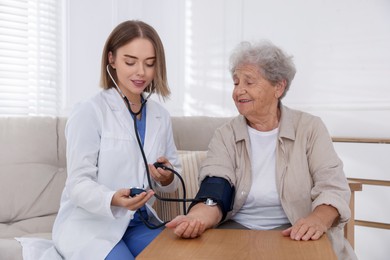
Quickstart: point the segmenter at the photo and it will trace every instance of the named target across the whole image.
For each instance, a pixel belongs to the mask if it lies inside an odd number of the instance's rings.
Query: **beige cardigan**
[[[350,190],[343,169],[343,164],[335,152],[331,138],[321,119],[310,114],[290,109],[280,104],[281,112],[276,159],[276,173],[277,187],[283,209],[292,224],[311,213],[314,208],[322,204],[331,205],[337,209],[340,215],[338,223],[328,230],[328,235],[339,259],[356,259],[355,253],[343,235],[343,227],[350,218],[349,202],[350,198]],[[210,143],[207,157],[203,163],[200,173],[200,181],[207,176],[217,176],[226,178],[236,189],[233,210],[229,212],[225,220],[230,218],[239,211],[245,202],[251,187],[251,172],[250,143],[246,120],[243,116],[239,115],[216,131]]]

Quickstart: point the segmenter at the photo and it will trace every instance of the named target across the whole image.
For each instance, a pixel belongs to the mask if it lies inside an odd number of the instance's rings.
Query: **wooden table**
[[[221,259],[225,260],[232,259],[238,260],[245,259],[300,259],[298,260],[307,259],[324,259],[329,260],[337,258],[326,235],[316,241],[296,241],[292,240],[288,237],[283,237],[280,230],[264,231],[228,229],[211,229],[206,231],[201,237],[194,239],[182,239],[173,234],[173,230],[165,229],[157,238],[138,255],[137,260],[154,259],[167,259],[171,260],[180,259]]]

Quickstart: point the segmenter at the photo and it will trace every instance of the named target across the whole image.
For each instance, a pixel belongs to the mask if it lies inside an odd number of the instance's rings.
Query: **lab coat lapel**
[[[145,105],[146,105],[146,128],[144,145],[144,149],[146,157],[149,156],[157,140],[157,135],[161,127],[162,116],[156,104],[153,100],[148,100]],[[119,119],[118,120],[125,129],[130,129],[130,133],[132,137],[136,139],[135,131],[133,121],[129,112],[122,98],[118,92],[114,88],[110,88],[112,89],[107,90],[107,97],[106,95],[107,102],[115,116]]]
[[[146,129],[145,136],[144,149],[146,157],[148,157],[153,149],[154,146],[157,140],[157,135],[159,132],[161,127],[161,123],[162,117],[160,112],[155,104],[155,103],[151,100],[146,103],[147,107],[146,114],[147,114],[146,119]]]
[[[136,138],[133,122],[133,121],[126,105],[119,93],[113,88],[107,90],[107,94],[106,98],[107,102],[113,113],[116,117],[124,129],[128,129],[131,131],[129,131],[133,138]]]

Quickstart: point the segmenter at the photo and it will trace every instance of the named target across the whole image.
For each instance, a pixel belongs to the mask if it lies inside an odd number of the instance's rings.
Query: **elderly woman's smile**
[[[234,89],[232,96],[239,113],[245,116],[248,120],[250,125],[259,123],[266,127],[261,130],[269,130],[277,125],[279,119],[277,110],[279,99],[285,88],[279,88],[277,83],[274,85],[264,77],[262,75],[260,70],[256,65],[248,64],[242,64],[244,65],[237,66],[233,74]],[[267,126],[270,122],[272,125]]]

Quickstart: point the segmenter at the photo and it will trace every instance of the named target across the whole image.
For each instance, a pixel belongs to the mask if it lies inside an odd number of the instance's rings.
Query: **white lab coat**
[[[68,176],[61,200],[61,206],[53,228],[53,240],[58,251],[67,259],[104,259],[111,250],[122,237],[135,212],[119,207],[114,207],[110,205],[112,197],[115,191],[121,188],[140,187],[149,187],[144,164],[136,138],[132,119],[128,110],[120,95],[113,87],[112,88],[108,90],[104,90],[89,100],[78,105],[70,116],[66,127]],[[166,156],[178,172],[181,170],[173,138],[170,115],[162,106],[152,100],[148,100],[146,104],[146,127],[144,148],[148,163],[152,164],[161,156]],[[163,187],[155,183],[154,188],[166,192],[175,191],[178,183],[176,175],[175,180],[171,185]],[[155,200],[151,199],[148,203],[149,214],[156,216],[155,212],[150,206]]]

